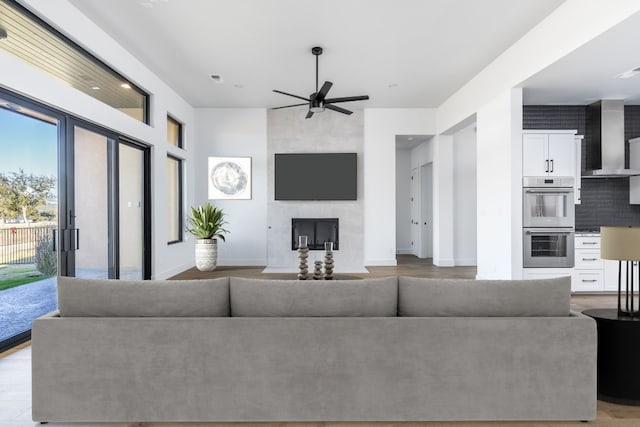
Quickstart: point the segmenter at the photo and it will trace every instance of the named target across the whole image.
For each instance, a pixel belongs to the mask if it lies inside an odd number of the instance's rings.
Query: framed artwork
[[[251,199],[251,157],[208,157],[208,198],[215,200],[246,200]]]

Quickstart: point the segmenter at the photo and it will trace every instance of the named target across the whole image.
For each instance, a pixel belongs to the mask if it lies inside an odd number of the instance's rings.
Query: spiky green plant
[[[188,225],[186,231],[193,235],[199,239],[218,239],[225,241],[225,234],[229,231],[223,228],[226,223],[224,220],[224,212],[220,209],[214,207],[208,202],[204,205],[191,208],[191,215],[187,218]]]

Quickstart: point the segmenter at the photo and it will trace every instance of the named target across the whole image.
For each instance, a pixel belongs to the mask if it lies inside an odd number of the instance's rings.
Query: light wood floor
[[[228,423],[107,423],[98,425],[106,427],[190,427],[198,426],[219,427],[432,427],[439,426],[462,427],[508,426],[519,427],[564,427],[569,426],[616,427],[640,427],[640,407],[619,405],[598,401],[596,420],[585,424],[577,422],[465,422],[383,423]],[[23,397],[16,397],[15,387],[20,386],[27,390],[30,398],[30,342],[14,350],[0,354],[0,408],[10,411],[28,407],[31,402],[20,400],[27,397],[26,390]],[[359,277],[381,277],[391,275],[399,275],[450,278],[474,278],[476,273],[475,267],[436,267],[431,264],[431,260],[423,260],[407,255],[398,257],[399,265],[395,267],[369,267],[369,274],[353,274]],[[282,275],[261,273],[264,267],[220,267],[213,272],[203,273],[193,268],[175,276],[171,279],[197,279],[227,276],[246,277],[281,277]],[[615,307],[616,300],[614,295],[572,295],[572,308],[579,311],[587,308],[606,307]],[[39,425],[29,421],[30,409],[18,415],[14,421],[0,413],[0,426],[14,427],[35,426]],[[90,425],[81,423],[52,423],[48,425],[59,427],[84,427]],[[13,386],[3,385],[4,379],[8,383],[15,382]]]

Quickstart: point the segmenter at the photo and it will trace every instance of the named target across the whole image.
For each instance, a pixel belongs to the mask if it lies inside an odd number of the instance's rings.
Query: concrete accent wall
[[[353,272],[364,271],[363,252],[364,240],[363,236],[364,204],[363,112],[359,109],[349,116],[327,111],[317,114],[311,119],[305,119],[306,109],[293,108],[280,110],[271,110],[267,112],[267,222],[268,226],[267,243],[267,268],[271,270],[286,270],[295,271],[298,263],[297,252],[291,249],[291,218],[339,218],[339,229],[340,249],[334,253],[335,272]],[[358,199],[353,201],[274,201],[274,153],[320,153],[353,152],[358,153]],[[324,256],[323,251],[310,251],[309,263]],[[387,225],[395,227],[395,223]],[[300,180],[306,179],[301,175]]]

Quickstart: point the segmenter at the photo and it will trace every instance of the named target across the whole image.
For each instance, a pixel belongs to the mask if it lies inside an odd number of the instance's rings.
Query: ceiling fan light
[[[310,106],[309,111],[313,112],[314,113],[322,112],[325,110],[324,101],[320,101],[313,99],[312,99],[310,103]]]

